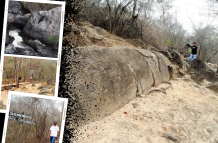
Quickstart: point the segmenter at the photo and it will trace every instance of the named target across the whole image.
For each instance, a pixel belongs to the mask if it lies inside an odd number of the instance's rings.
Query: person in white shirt
[[[49,133],[48,138],[50,138],[50,143],[55,143],[55,140],[58,140],[58,137],[60,132],[59,131],[59,126],[58,128],[57,123],[58,122],[54,121],[54,125],[52,126],[51,127]]]

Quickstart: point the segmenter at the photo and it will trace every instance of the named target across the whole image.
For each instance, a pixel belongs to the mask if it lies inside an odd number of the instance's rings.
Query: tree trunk
[[[119,5],[114,7],[114,11],[112,13],[112,10],[109,0],[106,0],[108,8],[109,13],[108,11],[109,16],[107,17],[109,17],[108,22],[109,20],[109,30],[111,34],[116,34],[116,30],[117,31],[120,19],[125,10],[126,10],[127,6],[131,4],[131,0],[129,0],[127,4],[125,5],[122,4],[125,2],[120,2],[120,4]],[[113,15],[111,14],[114,13]]]

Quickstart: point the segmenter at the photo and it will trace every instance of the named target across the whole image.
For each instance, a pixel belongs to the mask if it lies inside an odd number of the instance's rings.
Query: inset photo
[[[33,94],[24,93],[9,91],[9,108],[7,111],[8,113],[6,117],[5,127],[4,130],[5,132],[2,139],[2,142],[9,143],[15,143],[13,142],[20,143],[58,143],[56,142],[62,143],[63,135],[64,131],[65,119],[68,99],[56,97],[41,96]]]
[[[4,16],[5,12],[5,6],[6,0],[5,0],[1,2],[0,8],[0,12],[1,20]],[[4,21],[3,19],[0,23],[0,35],[1,35],[0,39],[2,39],[2,35],[3,37],[2,33],[3,35],[3,29]],[[1,62],[1,54],[2,48],[1,46],[0,55],[0,64]],[[2,43],[2,41],[0,40],[1,45]]]
[[[57,72],[57,60],[37,59],[29,58],[15,57],[5,56],[2,64],[4,65],[3,68],[2,80],[1,87],[1,100],[3,104],[4,109],[6,109],[8,94],[9,91],[13,91],[43,95],[51,96],[55,96],[55,91],[58,87],[56,77],[58,77]]]
[[[63,18],[64,14],[65,2],[43,1],[38,1],[30,0],[32,1],[25,0],[19,1],[21,0],[9,0],[7,15],[7,20],[6,25],[4,25],[6,29],[5,33],[4,54],[24,55],[29,56],[33,56],[54,58],[58,58],[58,54],[60,54],[62,46],[63,26]]]
[[[0,139],[2,139],[4,127],[5,119],[6,115],[6,111],[0,111],[0,120],[1,118],[0,123]]]

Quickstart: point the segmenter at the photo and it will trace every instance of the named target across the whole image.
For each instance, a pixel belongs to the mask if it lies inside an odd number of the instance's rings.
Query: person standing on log
[[[198,49],[197,44],[196,42],[193,42],[193,46],[190,48],[192,49],[191,54],[189,60],[189,61],[193,61],[192,60],[197,58]]]
[[[54,125],[52,126],[51,127],[49,133],[48,138],[50,138],[50,143],[55,143],[55,140],[58,140],[58,137],[60,132],[59,131],[59,126],[58,128],[57,123],[58,122],[54,121]]]

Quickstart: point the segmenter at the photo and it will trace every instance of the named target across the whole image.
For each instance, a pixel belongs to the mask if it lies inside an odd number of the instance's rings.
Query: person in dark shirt
[[[191,60],[196,59],[198,51],[196,50],[198,50],[197,43],[195,42],[193,42],[193,46],[191,47],[192,51],[190,56],[189,61],[193,61]]]
[[[19,83],[21,83],[21,76],[19,76]]]

